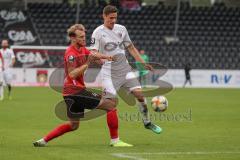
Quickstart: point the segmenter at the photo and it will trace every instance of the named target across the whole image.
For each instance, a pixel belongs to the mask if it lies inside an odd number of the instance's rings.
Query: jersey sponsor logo
[[[71,54],[68,58],[68,60],[71,64],[72,63],[75,61],[75,57],[72,55]]]
[[[119,44],[117,44],[113,42],[110,42],[108,43],[104,46],[104,49],[107,51],[112,51],[116,49],[118,45]]]
[[[26,31],[21,30],[23,31],[21,31],[12,30],[8,31],[8,36],[13,42],[14,40],[14,44],[22,44],[31,43],[35,42],[36,38],[37,37],[34,37],[32,32],[30,30]]]
[[[117,49],[117,47],[118,47],[123,50],[124,50],[132,43],[128,41],[124,41],[120,43],[119,44],[114,42],[109,42],[105,44],[104,49],[107,51],[113,51]]]

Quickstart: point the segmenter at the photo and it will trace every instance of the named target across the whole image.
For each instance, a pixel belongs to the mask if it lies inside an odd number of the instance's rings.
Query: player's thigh
[[[97,108],[98,109],[100,109],[108,111],[115,109],[117,105],[117,98],[102,98]]]
[[[77,95],[78,97],[77,101],[83,105],[84,109],[94,109],[98,107],[96,106],[99,106],[102,96],[99,94],[86,89],[84,90],[79,94]]]
[[[134,79],[127,79],[123,85],[121,86],[128,91],[130,93],[134,92],[135,91],[141,91],[142,88],[137,78],[132,78]]]
[[[130,92],[139,100],[143,100],[144,98],[143,91],[142,93],[142,88],[135,88]]]
[[[116,98],[117,96],[117,89],[119,89],[119,86],[118,85],[114,85],[113,82],[114,82],[112,78],[110,77],[104,77],[102,80],[102,86],[103,92],[102,94],[103,98]]]
[[[68,96],[64,96],[64,100],[66,104],[67,116],[70,121],[79,121],[79,119],[84,117],[84,106],[81,102],[80,104],[79,98],[75,95],[72,95]]]
[[[142,92],[142,88],[138,80],[136,79],[131,79],[133,80],[128,80],[123,86],[128,92],[133,94],[139,101],[143,101],[144,100],[144,96]]]

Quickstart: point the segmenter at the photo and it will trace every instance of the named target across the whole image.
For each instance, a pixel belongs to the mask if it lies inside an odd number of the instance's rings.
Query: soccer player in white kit
[[[163,130],[158,126],[152,123],[149,116],[146,99],[143,95],[140,84],[137,79],[133,74],[132,69],[127,60],[125,53],[126,48],[135,59],[137,61],[141,62],[145,67],[147,69],[152,71],[153,69],[151,65],[145,63],[141,57],[138,51],[132,43],[127,30],[124,26],[116,23],[118,10],[115,6],[107,5],[103,10],[103,14],[104,24],[96,28],[93,33],[92,36],[90,49],[97,52],[108,55],[114,56],[114,62],[103,62],[101,72],[103,91],[103,97],[115,100],[116,101],[117,92],[121,88],[127,89],[131,93],[137,98],[139,108],[145,128],[149,129],[158,134]]]
[[[4,62],[1,52],[0,53],[0,101],[3,100],[4,96],[4,92],[3,79],[4,64]]]
[[[4,66],[3,77],[6,84],[8,88],[8,97],[9,99],[13,98],[11,96],[11,92],[12,88],[11,84],[13,76],[11,69],[13,66],[15,62],[15,56],[13,50],[9,48],[9,45],[8,40],[2,40],[1,47],[2,45],[2,49],[0,51],[2,54],[2,55],[4,62]]]

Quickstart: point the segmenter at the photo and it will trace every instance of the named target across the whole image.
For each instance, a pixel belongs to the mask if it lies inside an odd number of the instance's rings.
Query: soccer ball
[[[168,105],[168,99],[167,101],[166,97],[162,96],[156,96],[154,97],[153,97],[151,101],[151,105],[154,111],[157,112],[163,112],[167,109]]]

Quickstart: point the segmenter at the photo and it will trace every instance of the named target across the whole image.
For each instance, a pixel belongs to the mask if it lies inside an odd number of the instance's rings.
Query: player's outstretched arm
[[[133,44],[130,44],[127,48],[129,52],[134,58],[135,60],[143,64],[145,68],[151,71],[153,71],[154,70],[152,66],[146,63],[145,62],[141,57],[138,50],[137,50]]]
[[[109,61],[113,61],[113,56],[108,56],[98,52],[95,50],[91,50],[91,54],[90,55],[94,58],[96,59],[94,60],[107,59]]]
[[[86,63],[81,66],[77,68],[75,68],[69,67],[68,70],[69,76],[71,79],[75,79],[80,76],[84,74],[85,71],[88,67],[88,63]]]
[[[94,53],[96,52],[89,54],[88,58],[86,63],[79,67],[75,68],[69,66],[68,69],[68,71],[70,78],[75,79],[79,76],[84,75],[84,73],[90,64],[96,61],[97,60],[106,59],[110,61],[114,60],[113,59],[112,56],[107,56],[100,53]]]

